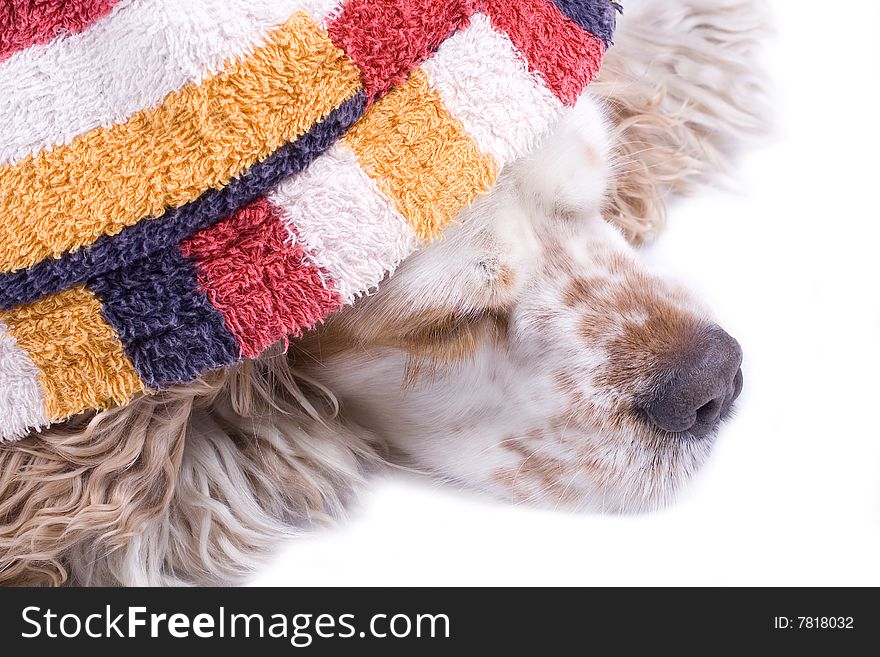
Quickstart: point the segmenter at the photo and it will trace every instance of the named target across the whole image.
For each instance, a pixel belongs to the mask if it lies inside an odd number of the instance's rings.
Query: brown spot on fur
[[[629,271],[634,271],[634,264],[631,258],[626,254],[619,252],[606,253],[602,254],[601,249],[597,247],[597,250],[601,255],[597,258],[607,271],[613,275],[624,275]]]
[[[528,502],[529,496],[521,490],[517,484],[517,473],[516,469],[499,469],[494,472],[490,479],[508,491],[517,502]]]
[[[516,273],[509,265],[501,265],[499,268],[498,274],[493,283],[497,286],[505,290],[512,289],[516,281]]]
[[[572,479],[572,463],[566,460],[542,454],[535,448],[531,448],[524,439],[511,439],[503,443],[506,448],[522,457],[522,461],[514,468],[496,471],[493,479],[515,494],[522,495],[523,484],[530,484],[532,491],[526,498],[531,499],[539,495],[544,498],[549,498],[561,504],[573,504],[579,499],[579,492]],[[579,467],[577,471],[582,473],[583,469]],[[599,465],[595,462],[587,465]]]
[[[588,301],[591,296],[593,291],[593,287],[589,281],[583,277],[575,277],[569,283],[563,293],[563,302],[567,307],[572,308]]]
[[[583,316],[580,320],[578,326],[578,334],[583,338],[585,343],[592,345],[598,344],[607,336],[608,324],[607,320],[605,321],[600,317],[592,313]]]
[[[537,236],[541,245],[542,259],[545,273],[551,273],[555,275],[561,274],[570,278],[574,278],[576,276],[571,259],[565,247],[556,239],[546,233],[542,233]]]
[[[600,381],[606,384],[623,386],[635,380],[644,379],[646,374],[668,365],[675,355],[684,349],[699,329],[699,324],[689,315],[684,313],[677,307],[654,297],[647,298],[637,293],[623,296],[621,304],[622,312],[631,312],[636,309],[643,313],[645,320],[641,323],[625,322],[620,332],[612,336],[606,346],[609,357],[608,375]]]
[[[539,428],[533,428],[526,433],[527,438],[533,441],[540,441],[545,439],[546,435],[545,431]]]

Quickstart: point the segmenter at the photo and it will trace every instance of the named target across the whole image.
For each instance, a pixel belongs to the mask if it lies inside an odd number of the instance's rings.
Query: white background
[[[745,385],[737,417],[724,428],[712,460],[677,504],[664,512],[634,517],[579,516],[505,505],[397,473],[374,481],[342,527],[291,543],[254,582],[270,585],[880,585],[880,266],[876,241],[880,233],[880,93],[880,2],[851,0],[836,4],[775,1],[779,35],[768,49],[767,64],[774,76],[778,131],[771,142],[741,159],[736,192],[708,191],[672,207],[669,229],[646,257],[687,282],[715,308],[721,323],[743,344]]]

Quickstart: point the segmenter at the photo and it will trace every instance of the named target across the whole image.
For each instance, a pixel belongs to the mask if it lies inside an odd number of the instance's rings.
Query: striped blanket
[[[280,339],[298,334],[375,288],[404,257],[438,235],[463,207],[492,185],[504,165],[526,154],[595,76],[612,35],[616,4],[603,0],[0,0],[0,440],[11,440],[82,412],[123,404],[139,393],[159,391],[258,354]]]

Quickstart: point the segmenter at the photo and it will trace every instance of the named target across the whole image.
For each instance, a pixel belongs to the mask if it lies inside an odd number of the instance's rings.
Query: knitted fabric
[[[616,4],[610,0],[71,0],[67,2],[15,0],[0,15],[0,440],[13,440],[82,412],[123,404],[137,394],[154,392],[257,355],[277,340],[301,334],[344,305],[373,290],[409,254],[432,239],[473,199],[490,188],[505,165],[529,152],[596,74],[613,32]]]

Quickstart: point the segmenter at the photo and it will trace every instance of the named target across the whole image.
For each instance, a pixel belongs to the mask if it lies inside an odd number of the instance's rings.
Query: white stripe
[[[101,125],[107,127],[125,120],[137,111],[157,106],[167,94],[193,82],[197,83],[222,69],[227,59],[247,55],[264,42],[268,33],[284,23],[296,10],[304,10],[320,25],[343,5],[341,0],[125,0],[83,32],[17,52],[0,64],[0,165],[18,161],[39,150],[70,143],[73,138]]]
[[[507,35],[494,30],[488,17],[478,13],[472,19],[469,27],[458,32],[442,44],[434,57],[422,65],[432,85],[438,91],[451,114],[461,121],[465,130],[483,152],[493,156],[500,168],[534,150],[562,112],[563,106],[540,78],[529,71],[527,64]]]
[[[401,261],[419,246],[419,239],[414,230],[362,168],[355,153],[338,143],[311,164],[305,172],[287,179],[268,197],[272,203],[283,210],[285,222],[292,237],[305,248],[309,261],[329,274],[344,303],[350,304],[360,296],[374,291],[383,278],[394,270]]]
[[[22,438],[33,429],[38,429],[49,424],[45,409],[43,392],[39,379],[39,371],[25,351],[18,346],[14,337],[8,331],[8,327],[0,321],[0,442]]]

